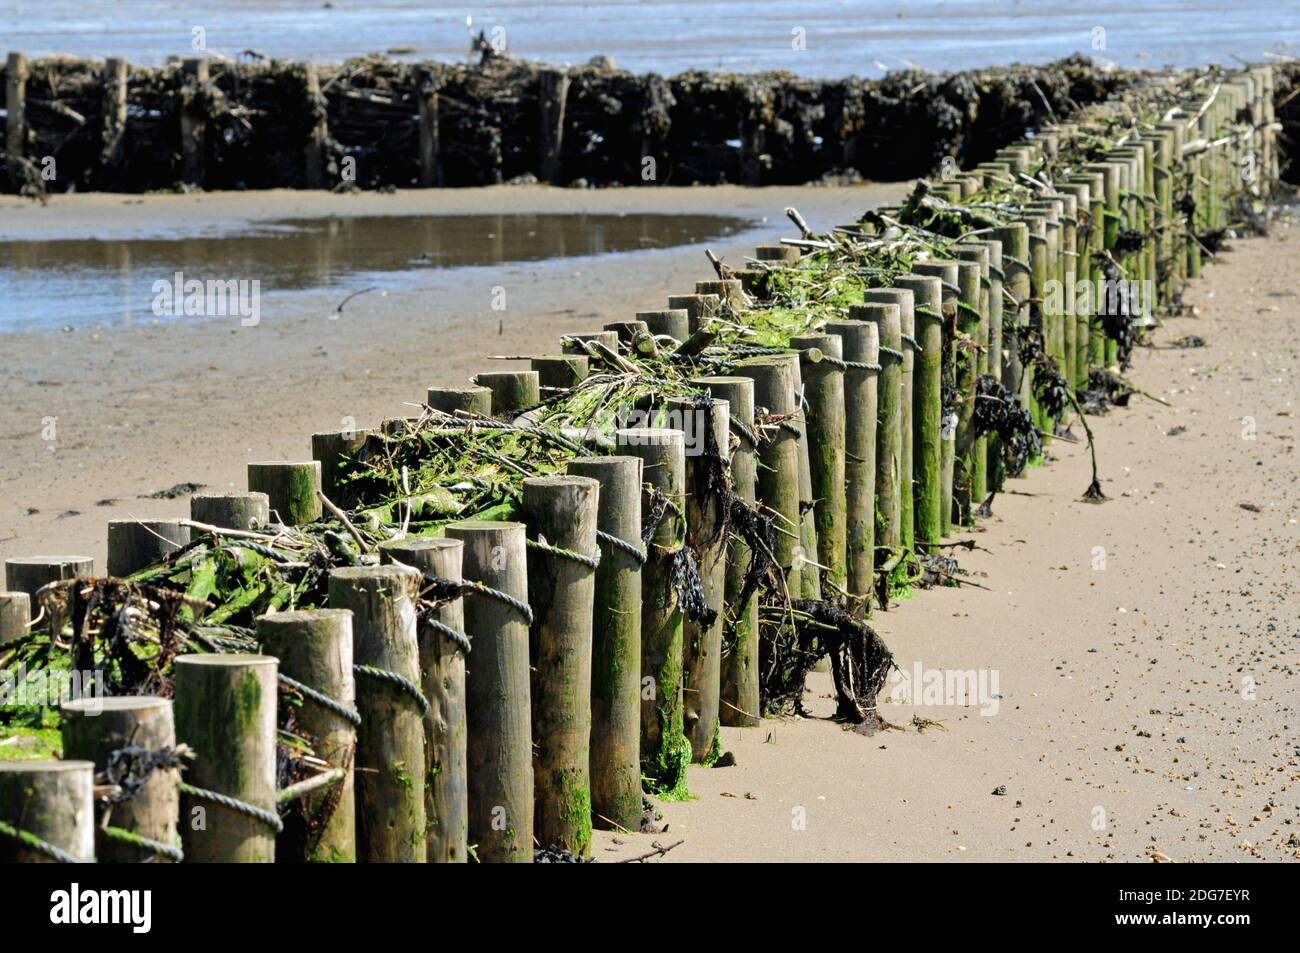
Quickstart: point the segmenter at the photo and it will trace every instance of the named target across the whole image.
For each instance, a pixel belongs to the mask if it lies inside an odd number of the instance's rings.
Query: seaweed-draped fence
[[[313,460],[249,464],[249,493],[194,497],[189,518],[110,526],[111,576],[77,556],[10,559],[0,606],[0,668],[31,681],[97,671],[101,693],[54,710],[34,702],[4,710],[9,726],[61,725],[65,761],[0,762],[0,860],[521,861],[590,857],[591,828],[638,829],[645,797],[689,797],[687,766],[717,759],[722,725],[753,728],[761,717],[800,710],[808,670],[828,659],[840,720],[866,733],[885,724],[876,702],[893,660],[881,634],[891,604],[923,587],[962,582],[946,539],[977,522],[1067,423],[1080,423],[1129,395],[1123,372],[1152,322],[1141,301],[1169,313],[1230,230],[1261,224],[1281,166],[1271,67],[1155,75],[944,178],[919,182],[904,202],[816,232],[789,209],[799,233],[653,309],[595,332],[574,330],[524,371],[484,372],[470,386],[432,387],[420,415],[386,420],[369,430],[312,436]],[[1106,500],[1095,446],[1092,479],[1082,498]],[[820,505],[842,480],[843,518]],[[99,702],[113,717],[84,717]],[[1154,297],[1129,294],[1142,281]]]
[[[1105,71],[1078,57],[1038,67],[1005,67],[943,75],[904,71],[879,79],[811,80],[784,73],[731,74],[691,71],[671,77],[634,74],[600,64],[560,69],[491,53],[490,47],[476,63],[409,63],[372,56],[330,66],[285,61],[189,59],[154,68],[136,67],[118,58],[99,62],[11,53],[1,67],[7,115],[0,180],[4,190],[37,196],[71,189],[132,192],[194,187],[217,189],[463,186],[536,179],[562,185],[581,184],[801,183],[838,175],[894,181],[930,172],[945,155],[971,165],[1038,124],[1131,85],[1136,74]]]

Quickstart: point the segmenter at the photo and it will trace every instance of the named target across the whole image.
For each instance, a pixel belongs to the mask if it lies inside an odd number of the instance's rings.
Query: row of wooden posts
[[[637,831],[643,814],[642,776],[680,757],[706,763],[716,751],[719,726],[755,727],[760,720],[758,602],[740,603],[748,555],[739,540],[716,536],[717,502],[694,494],[706,455],[689,455],[681,426],[615,429],[612,454],[576,457],[565,475],[524,480],[522,522],[455,521],[440,538],[401,538],[380,546],[380,562],[330,572],[328,608],[272,613],[256,621],[263,654],[186,655],[174,662],[174,701],[150,697],[86,699],[63,706],[64,761],[0,765],[0,859],[270,861],[281,860],[442,862],[531,861],[535,845],[590,854],[592,826]],[[823,584],[861,595],[974,519],[973,505],[1001,482],[997,441],[972,429],[975,373],[991,375],[1035,408],[1030,369],[1022,364],[1011,328],[1025,325],[1053,281],[1098,280],[1100,255],[1129,227],[1153,238],[1118,258],[1129,276],[1154,281],[1164,302],[1201,269],[1206,252],[1192,234],[1176,231],[1175,182],[1193,182],[1195,232],[1230,225],[1243,164],[1257,163],[1260,183],[1276,181],[1277,154],[1267,67],[1225,77],[1211,96],[1124,140],[1043,191],[1008,224],[954,246],[952,260],[925,261],[823,327],[791,339],[790,351],[746,357],[727,375],[694,379],[712,404],[673,400],[663,410],[703,415],[740,498],[760,503],[779,520],[775,554],[792,597],[821,598]],[[758,247],[756,267],[669,298],[667,308],[563,339],[561,353],[533,358],[531,370],[481,373],[472,385],[429,389],[427,407],[460,418],[509,420],[553,388],[572,387],[596,361],[615,366],[644,348],[698,349],[711,340],[710,320],[726,303],[741,311],[772,268],[794,268],[813,240]],[[189,519],[110,522],[107,572],[120,578],[157,563],[201,533],[232,537],[280,522],[293,527],[321,519],[324,499],[348,502],[343,465],[374,434],[361,431],[313,435],[311,461],[249,464],[248,492],[193,496]],[[1063,122],[999,152],[996,159],[935,184],[935,193],[954,202],[1071,149],[1080,126]],[[28,629],[32,597],[49,582],[93,575],[90,558],[36,557],[8,560],[0,610],[0,645]],[[1089,315],[1042,309],[1044,346],[1076,389],[1116,355]],[[153,752],[174,750],[179,741],[195,753],[183,771],[169,762],[97,823],[91,786],[111,753],[131,744]],[[276,790],[276,725],[282,685],[303,695],[296,719],[330,769],[281,791]],[[690,542],[707,601],[723,610],[712,624],[685,621],[668,580],[674,551]],[[945,320],[978,345],[947,420],[941,407]],[[298,797],[330,808],[325,828],[291,849],[280,811]],[[417,592],[424,575],[475,584],[417,627]],[[663,496],[682,516],[662,520],[647,550],[641,546],[642,519]],[[1253,117],[1248,134],[1224,133],[1245,110]],[[1037,413],[1046,440],[1055,424]]]

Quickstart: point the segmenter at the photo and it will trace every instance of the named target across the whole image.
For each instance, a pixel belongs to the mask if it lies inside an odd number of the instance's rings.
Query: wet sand
[[[1274,239],[1240,241],[1187,294],[1200,315],[1171,321],[1154,336],[1160,346],[1189,333],[1205,337],[1207,348],[1140,350],[1131,378],[1173,407],[1134,397],[1131,406],[1094,419],[1107,504],[1079,502],[1090,478],[1086,444],[1053,443],[1053,463],[1014,483],[973,537],[982,549],[958,555],[977,587],[923,592],[873,620],[902,668],[996,670],[999,713],[983,717],[975,707],[885,705],[884,716],[904,729],[863,737],[819,718],[765,721],[758,730],[722,732],[737,767],[691,770],[693,801],[663,806],[670,830],[656,835],[597,834],[597,859],[629,858],[684,838],[667,861],[914,860],[1150,860],[1279,860],[1300,858],[1300,760],[1295,741],[1300,605],[1300,490],[1295,482],[1300,304],[1290,263],[1300,257],[1300,232],[1281,224]],[[561,331],[592,328],[663,301],[709,273],[700,249],[674,249],[605,259],[534,264],[463,274],[428,292],[357,299],[336,322],[324,318],[334,299],[242,329],[212,324],[5,337],[7,377],[0,406],[0,556],[49,551],[103,553],[104,522],[109,517],[182,515],[186,502],[139,500],[137,495],[186,480],[242,488],[245,460],[307,456],[309,432],[336,428],[345,414],[364,426],[396,413],[431,383],[460,381],[485,365],[482,354],[547,350]],[[772,216],[765,237],[791,233],[779,209],[799,205],[816,228],[899,193],[899,186],[854,189],[676,190],[591,194],[534,189],[387,198],[407,213],[422,201],[442,211],[458,202],[560,208],[655,201],[657,209]],[[150,215],[187,215],[207,201],[233,215],[271,214],[310,204],[299,194],[146,199]],[[119,197],[90,196],[52,204],[50,215],[120,222]],[[816,715],[831,711],[829,677],[813,676],[807,703]],[[487,297],[497,283],[513,289],[501,334]],[[40,439],[42,415],[60,417],[53,450]],[[745,235],[720,250],[737,261],[760,236]],[[914,714],[943,724],[921,732],[911,725]],[[386,197],[368,196],[358,206],[383,205]]]

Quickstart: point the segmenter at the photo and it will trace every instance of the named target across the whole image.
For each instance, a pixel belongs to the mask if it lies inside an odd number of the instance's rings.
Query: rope
[[[597,535],[598,542],[601,542],[621,550],[633,558],[639,565],[644,566],[648,558],[645,550],[617,536],[598,530]]]
[[[788,421],[781,421],[778,425],[781,429],[793,434],[796,439],[803,439],[803,432],[801,428],[787,420]]]
[[[353,664],[354,672],[359,675],[391,684],[414,699],[419,706],[422,714],[426,713],[430,705],[419,686],[399,673],[362,664]]]
[[[527,623],[531,626],[534,620],[532,610],[528,604],[500,590],[494,589],[478,582],[464,582],[462,591],[475,593],[495,600],[510,607],[523,616]]]
[[[942,311],[937,311],[926,305],[919,305],[914,307],[914,313],[922,314],[934,319],[942,320],[943,316]]]
[[[895,349],[881,345],[878,350],[882,356],[888,356],[898,361],[902,361],[904,358],[904,353],[900,350]]]
[[[573,550],[549,545],[538,540],[527,539],[526,543],[528,547],[538,551],[548,552],[554,555],[586,566],[594,570],[598,568],[600,563],[600,556],[599,551],[592,557]]]
[[[0,821],[0,836],[4,836],[17,841],[27,848],[34,850],[47,856],[60,863],[72,864],[81,862],[77,857],[29,832],[21,830],[3,821]]]
[[[740,436],[748,442],[753,449],[758,449],[760,445],[759,437],[747,426],[743,423],[735,418],[731,418],[729,422],[732,429],[736,431]]]
[[[107,826],[99,829],[101,833],[108,839],[132,845],[149,851],[177,863],[182,863],[184,859],[184,854],[181,848],[134,833],[121,828]]]
[[[1004,252],[1002,257],[1004,264],[1009,262],[1023,270],[1028,271],[1032,269],[1029,263]]]
[[[358,727],[361,725],[361,716],[359,712],[342,704],[333,698],[306,685],[280,672],[278,676],[280,682],[295,690]]]
[[[233,797],[182,782],[180,786],[181,792],[194,797],[212,802],[261,822],[278,834],[283,831],[283,824],[276,814]]]
[[[923,350],[916,339],[911,335],[905,334],[901,336],[902,341],[906,344],[913,350],[919,353],[923,353]]]
[[[879,363],[852,361],[845,361],[846,367],[856,369],[879,372],[883,370],[883,366]]]
[[[425,622],[426,626],[442,634],[453,641],[467,655],[471,649],[470,641],[467,635],[434,618],[427,618]]]

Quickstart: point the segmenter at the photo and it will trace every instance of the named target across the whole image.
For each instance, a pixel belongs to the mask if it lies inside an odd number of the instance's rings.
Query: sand
[[[1137,356],[1131,378],[1173,407],[1134,397],[1131,406],[1094,419],[1107,503],[1092,506],[1079,500],[1090,479],[1086,445],[1055,441],[1050,464],[1013,483],[972,537],[981,549],[958,556],[978,587],[922,592],[872,620],[903,668],[996,672],[996,715],[972,706],[886,704],[882,713],[902,729],[864,738],[820,717],[765,721],[759,729],[722,731],[737,767],[691,770],[692,801],[662,806],[669,830],[658,835],[597,834],[598,860],[628,858],[681,840],[664,861],[965,860],[1243,860],[1300,858],[1300,753],[1296,749],[1300,489],[1296,485],[1299,301],[1292,264],[1300,255],[1300,233],[1284,222],[1272,239],[1239,240],[1187,295],[1199,315],[1170,321]],[[500,338],[483,287],[465,277],[431,292],[358,301],[338,322],[321,317],[336,301],[265,320],[255,333],[212,325],[150,328],[5,337],[7,375],[0,407],[0,556],[60,550],[102,556],[106,518],[184,514],[186,502],[142,500],[136,496],[185,480],[242,488],[245,460],[308,455],[308,435],[352,414],[361,426],[398,413],[430,383],[464,380],[487,353],[538,350],[562,331],[595,327],[684,291],[709,273],[699,249],[678,249],[612,258],[492,269],[491,282],[519,287]],[[735,261],[759,238],[789,233],[779,209],[795,203],[817,227],[891,194],[885,189],[658,190],[654,207],[771,215],[769,226],[722,249]],[[651,200],[649,194],[497,190],[480,191],[477,202],[593,209]],[[148,199],[143,210],[163,216],[210,202],[224,215],[279,214],[304,199],[287,195]],[[54,216],[100,215],[114,223],[120,198],[89,196],[82,211],[53,208]],[[815,716],[831,711],[829,678],[814,675],[807,698]],[[58,415],[58,441],[48,450],[39,435],[42,415]],[[1203,350],[1164,346],[1187,333],[1207,339]],[[404,212],[421,200],[443,209],[438,195],[403,197]],[[921,732],[913,715],[942,723]],[[445,201],[474,203],[473,195],[457,192]]]

